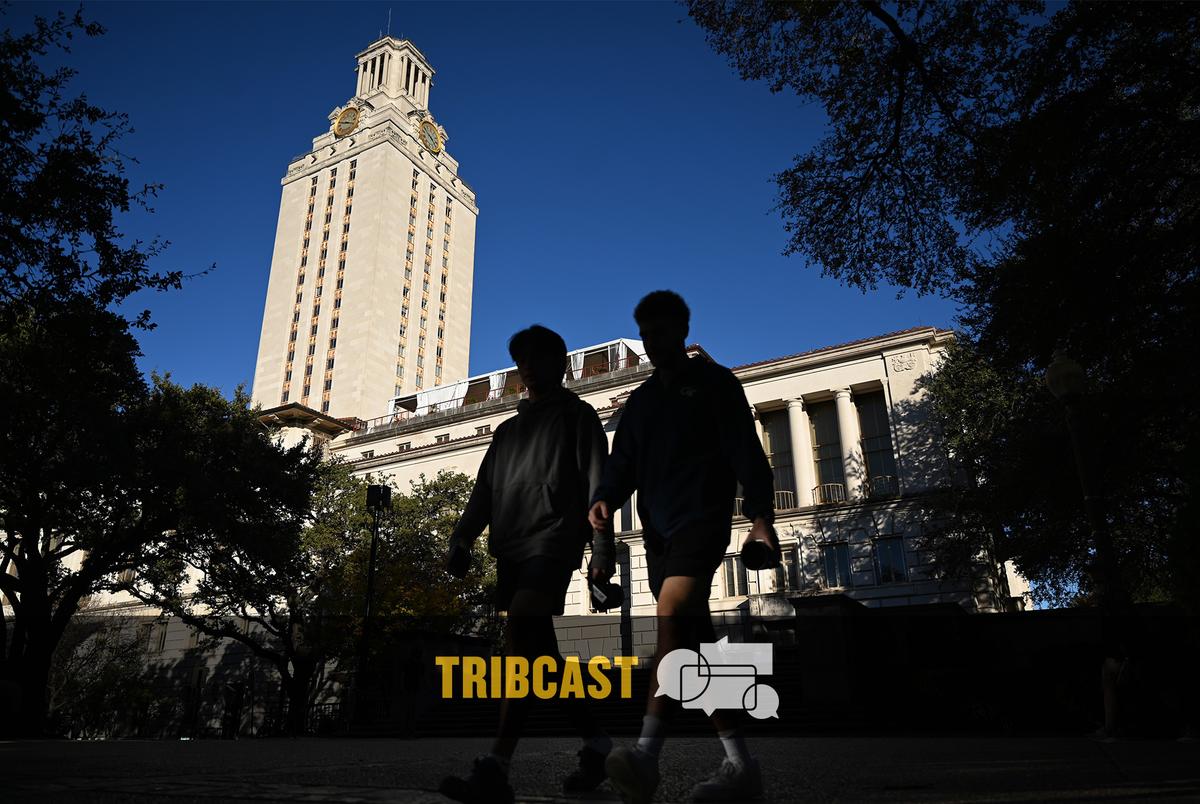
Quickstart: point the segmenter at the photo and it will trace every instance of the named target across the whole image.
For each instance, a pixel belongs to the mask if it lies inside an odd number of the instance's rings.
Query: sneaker
[[[577,754],[579,758],[579,765],[563,781],[563,793],[576,793],[592,791],[602,783],[607,778],[605,763],[608,754],[594,749],[589,746],[584,746]]]
[[[693,787],[690,800],[698,802],[725,801],[737,801],[760,797],[762,793],[761,773],[757,760],[752,759],[744,766],[733,761],[726,757],[714,775]]]
[[[653,797],[660,779],[657,758],[636,748],[615,747],[609,754],[605,763],[605,770],[613,786],[627,804],[648,804]]]
[[[492,756],[482,755],[475,759],[470,775],[465,779],[454,776],[443,778],[438,791],[449,798],[468,804],[514,804],[514,794],[506,774]]]

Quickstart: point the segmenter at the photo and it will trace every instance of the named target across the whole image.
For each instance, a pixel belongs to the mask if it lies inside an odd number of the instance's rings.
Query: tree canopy
[[[820,104],[828,118],[826,137],[777,176],[789,252],[803,255],[832,277],[866,291],[884,285],[942,295],[960,303],[961,344],[929,384],[933,409],[970,483],[948,506],[976,546],[991,540],[1035,582],[1044,599],[1061,602],[1089,589],[1090,543],[1062,411],[1040,382],[1056,348],[1083,364],[1089,375],[1084,438],[1105,514],[1137,597],[1175,596],[1195,564],[1196,459],[1200,445],[1196,409],[1181,389],[1200,385],[1190,348],[1196,334],[1200,209],[1200,10],[1190,3],[1069,3],[1048,13],[1040,2],[798,2],[765,4],[739,0],[690,0],[688,8],[718,51],[728,56],[741,75]]]
[[[6,178],[0,189],[0,299],[35,304],[86,297],[105,309],[123,301],[137,291],[178,289],[184,277],[181,271],[157,272],[150,265],[166,243],[128,241],[118,227],[118,215],[146,206],[160,188],[159,184],[132,188],[124,170],[131,159],[118,149],[119,140],[132,130],[127,115],[98,108],[83,95],[69,96],[68,86],[76,72],[63,66],[48,72],[39,63],[54,50],[66,52],[73,37],[102,35],[101,25],[84,20],[82,8],[69,17],[60,12],[53,19],[35,18],[33,31],[17,35],[7,28],[0,37],[0,171]],[[144,310],[131,320],[138,327],[151,327],[149,311]]]

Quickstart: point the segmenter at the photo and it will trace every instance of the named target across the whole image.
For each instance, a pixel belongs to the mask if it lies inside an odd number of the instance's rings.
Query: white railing
[[[478,405],[482,405],[503,399],[516,398],[525,392],[524,386],[509,386],[488,391],[488,395],[466,401],[471,394],[469,389],[464,395],[430,405],[420,414],[405,410],[357,423],[355,430],[356,435],[363,435],[398,426],[434,415],[449,413]],[[618,373],[634,373],[638,370],[649,368],[650,364],[643,354],[632,353],[625,358],[611,363],[607,361],[582,367],[580,377],[565,380],[564,387],[574,388],[596,382]]]
[[[846,502],[845,486],[841,483],[826,483],[817,485],[813,490],[813,494],[814,502],[819,505]]]

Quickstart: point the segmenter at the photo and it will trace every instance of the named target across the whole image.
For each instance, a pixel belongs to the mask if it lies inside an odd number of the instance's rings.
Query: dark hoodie
[[[599,485],[607,452],[607,439],[596,411],[572,392],[561,388],[535,402],[527,399],[519,402],[517,415],[499,424],[480,467],[476,484],[451,540],[469,548],[485,527],[489,527],[488,549],[492,555],[510,561],[522,561],[540,554],[579,564],[584,547],[594,536],[587,517],[589,501]],[[593,551],[597,566],[611,568],[616,557],[612,535],[595,533]]]

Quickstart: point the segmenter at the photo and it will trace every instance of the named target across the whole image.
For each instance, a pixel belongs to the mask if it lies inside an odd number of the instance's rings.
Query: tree
[[[371,521],[366,506],[366,487],[374,478],[357,478],[343,461],[331,460],[319,464],[311,501],[301,518],[290,518],[249,538],[228,542],[185,534],[168,560],[129,586],[133,595],[215,638],[238,641],[277,670],[288,707],[287,730],[295,735],[303,731],[307,713],[329,663],[354,657],[361,634],[361,618]],[[467,593],[480,582],[478,574],[465,580],[452,579],[443,569],[447,524],[458,517],[469,493],[470,480],[462,475],[442,474],[432,481],[415,484],[410,495],[393,497],[393,511],[382,528],[376,606],[376,633],[386,634],[418,624],[457,622],[464,616]]]
[[[141,711],[149,707],[154,696],[151,677],[145,666],[146,634],[132,618],[93,612],[86,603],[70,621],[53,657],[48,686],[49,734],[104,739],[120,736],[122,732]]]
[[[967,489],[947,498],[958,550],[993,542],[1035,580],[1044,599],[1065,603],[1077,586],[1090,595],[1092,552],[1062,413],[1039,381],[1057,347],[1088,368],[1091,385],[1085,406],[1093,461],[1126,583],[1135,596],[1151,600],[1195,571],[1195,532],[1183,522],[1195,510],[1198,433],[1196,407],[1177,389],[1197,386],[1197,368],[1189,356],[1197,318],[1197,238],[1200,222],[1200,50],[1200,10],[1188,3],[1068,4],[1048,16],[1039,3],[823,2],[759,3],[692,0],[688,7],[717,50],[729,56],[745,79],[762,79],[821,104],[829,119],[829,135],[777,177],[790,252],[806,255],[832,277],[865,290],[884,284],[945,296],[961,303],[962,347],[929,383],[935,410],[970,481]]]
[[[97,36],[104,32],[100,25],[84,20],[81,9],[69,18],[60,12],[54,19],[35,18],[33,31],[19,36],[6,29],[0,39],[0,169],[6,180],[0,190],[0,300],[36,306],[87,297],[104,309],[120,303],[137,291],[178,289],[184,277],[180,271],[154,272],[149,265],[166,243],[127,241],[117,227],[116,215],[146,205],[161,187],[153,184],[133,191],[124,173],[128,158],[116,148],[120,138],[131,131],[127,115],[106,111],[92,104],[83,95],[68,97],[65,90],[75,72],[64,67],[45,73],[38,61],[54,49],[66,52],[74,35]],[[131,321],[136,327],[149,328],[149,312],[144,310]]]
[[[39,733],[46,713],[46,683],[54,650],[74,613],[89,596],[113,587],[115,574],[178,561],[178,552],[193,543],[253,544],[263,533],[288,528],[306,512],[320,454],[304,448],[280,449],[262,427],[242,392],[231,401],[204,386],[184,389],[158,377],[148,388],[135,366],[136,345],[125,320],[82,299],[37,308],[0,303],[0,404],[6,412],[6,426],[0,433],[0,589],[10,610],[0,654],[0,676],[17,682],[22,689],[22,732]]]

